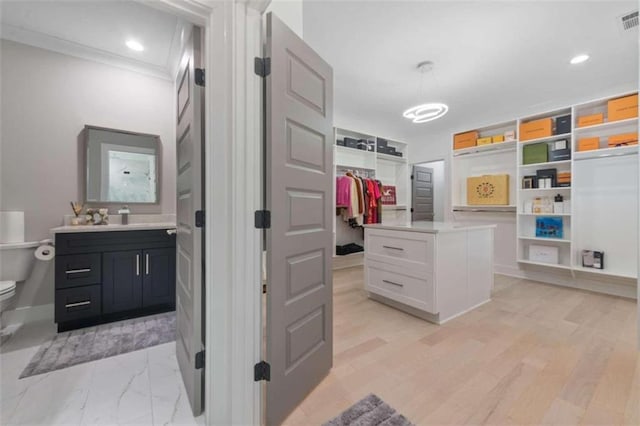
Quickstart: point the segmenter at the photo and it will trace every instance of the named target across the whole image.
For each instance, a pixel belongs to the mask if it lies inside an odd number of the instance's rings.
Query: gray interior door
[[[271,62],[271,71],[266,80],[266,147],[267,207],[271,212],[271,227],[267,232],[267,361],[271,366],[271,378],[266,387],[266,424],[279,425],[297,405],[328,373],[332,365],[332,218],[331,211],[333,192],[332,159],[333,93],[333,75],[331,67],[272,13],[267,16],[267,41],[266,52]]]
[[[413,166],[412,179],[412,221],[434,221],[434,196],[433,173],[433,169],[419,166]]]
[[[196,26],[186,47],[176,82],[177,102],[177,206],[176,301],[177,329],[176,344],[177,359],[188,396],[194,415],[199,415],[203,408],[203,369],[196,369],[195,362],[196,354],[204,348],[204,342],[202,320],[203,315],[202,302],[204,298],[203,284],[204,280],[203,251],[203,229],[196,227],[196,211],[202,210],[203,200],[203,108],[204,92],[202,87],[195,84],[195,69],[201,67],[201,32]]]

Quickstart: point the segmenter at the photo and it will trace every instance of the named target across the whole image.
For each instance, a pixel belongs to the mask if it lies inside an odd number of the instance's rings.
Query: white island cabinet
[[[408,224],[385,224],[365,225],[365,287],[371,298],[429,321],[441,324],[465,313],[489,301],[493,284],[494,225],[438,222],[415,222]]]

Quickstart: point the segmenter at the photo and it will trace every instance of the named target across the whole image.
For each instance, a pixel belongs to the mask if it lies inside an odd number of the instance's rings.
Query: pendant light
[[[430,102],[413,106],[405,111],[404,111],[403,116],[408,119],[412,120],[413,123],[418,124],[424,123],[435,120],[442,117],[447,113],[449,108],[446,104],[439,102]],[[424,76],[427,73],[433,71],[434,63],[430,61],[422,61],[417,66],[418,71]],[[421,89],[422,87],[422,79],[421,81]]]

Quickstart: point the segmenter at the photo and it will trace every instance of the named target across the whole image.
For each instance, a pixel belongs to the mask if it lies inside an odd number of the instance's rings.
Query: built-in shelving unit
[[[533,120],[571,116],[571,130],[560,134],[522,141],[523,136],[517,133],[518,141],[452,150],[452,212],[515,212],[518,263],[522,266],[545,267],[577,273],[635,279],[638,275],[638,145],[608,147],[608,138],[617,134],[638,133],[638,117],[609,122],[606,116],[608,100],[629,95],[622,94],[530,116],[508,122],[477,129],[481,138],[510,129],[520,130],[520,125]],[[471,176],[510,173],[510,198],[512,206],[466,206],[466,179]],[[544,143],[550,145],[559,140],[567,140],[572,158],[524,165],[523,157],[524,147]],[[554,169],[558,172],[571,172],[571,185],[551,188],[524,188],[523,177],[535,175],[540,169]],[[544,197],[554,198],[558,194],[570,202],[564,210],[547,213],[536,213],[525,210],[535,198]],[[536,236],[536,219],[547,217],[563,220],[563,239]],[[529,251],[532,245],[556,247],[558,251],[558,264],[531,260]],[[604,270],[582,267],[582,250],[596,250],[605,252]],[[604,123],[577,128],[578,117],[593,114],[604,114]],[[599,149],[588,151],[578,151],[580,138],[599,138]]]
[[[341,175],[348,171],[367,177],[374,178],[386,185],[396,186],[396,205],[382,205],[382,218],[383,222],[390,220],[404,220],[408,219],[410,199],[410,167],[408,157],[408,144],[403,142],[384,138],[389,146],[395,148],[396,152],[400,152],[403,156],[397,156],[379,152],[377,143],[380,136],[341,128],[334,128],[334,177]],[[364,233],[362,228],[352,228],[336,214],[333,220],[334,250],[334,268],[354,266],[363,263],[363,253],[336,257],[335,246],[354,243],[364,246]],[[343,140],[346,137],[369,142],[369,150],[365,150],[337,145],[337,140]]]

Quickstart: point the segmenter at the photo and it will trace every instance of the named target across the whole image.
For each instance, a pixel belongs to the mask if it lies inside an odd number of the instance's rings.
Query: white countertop
[[[156,223],[134,223],[126,225],[119,224],[97,225],[66,225],[50,229],[52,234],[61,233],[93,232],[124,231],[145,230],[168,229],[176,228],[176,222],[158,222]]]
[[[489,229],[496,228],[497,225],[493,224],[477,223],[440,222],[419,221],[410,223],[402,222],[393,222],[389,223],[364,225],[365,228],[372,229],[394,230],[412,232],[433,233],[431,234],[450,232],[458,232],[481,229]]]

